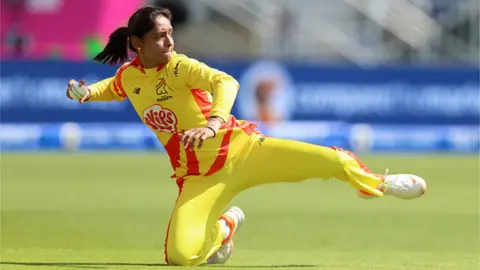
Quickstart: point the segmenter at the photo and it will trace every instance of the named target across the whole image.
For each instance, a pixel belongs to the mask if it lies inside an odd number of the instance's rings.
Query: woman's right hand
[[[75,80],[70,80],[67,87],[66,94],[67,98],[74,100],[78,100],[80,104],[82,104],[87,101],[91,97],[91,93],[90,89],[86,86],[85,81],[81,80],[81,81],[77,83]],[[74,97],[71,95],[72,89],[74,85],[78,85],[83,91],[81,91],[83,94],[83,96],[76,96]]]

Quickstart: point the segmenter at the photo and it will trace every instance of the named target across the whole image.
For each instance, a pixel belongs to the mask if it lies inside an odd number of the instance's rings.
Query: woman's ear
[[[141,39],[135,36],[132,36],[130,40],[130,41],[132,44],[133,48],[139,52],[143,46],[143,43]]]

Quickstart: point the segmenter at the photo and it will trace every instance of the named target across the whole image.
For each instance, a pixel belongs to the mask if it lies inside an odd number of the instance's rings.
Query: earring
[[[137,47],[137,51],[140,51],[141,50],[140,46],[138,49]]]

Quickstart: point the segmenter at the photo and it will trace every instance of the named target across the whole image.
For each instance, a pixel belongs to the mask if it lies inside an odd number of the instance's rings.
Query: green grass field
[[[388,167],[391,173],[410,172],[423,176],[429,184],[429,191],[421,199],[406,201],[390,198],[374,200],[362,200],[356,197],[353,189],[341,182],[312,180],[295,184],[279,184],[261,187],[247,191],[232,202],[242,207],[247,216],[246,222],[236,238],[236,251],[224,269],[361,269],[366,270],[389,269],[470,270],[479,269],[479,163],[477,157],[447,156],[369,156],[363,158],[374,171],[382,172]],[[158,154],[2,154],[1,162],[1,269],[170,269],[163,263],[163,245],[166,227],[177,192],[166,157]]]

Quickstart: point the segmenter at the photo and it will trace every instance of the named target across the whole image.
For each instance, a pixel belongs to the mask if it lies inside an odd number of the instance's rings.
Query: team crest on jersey
[[[175,91],[167,85],[165,79],[163,78],[161,78],[157,81],[156,86],[156,91],[157,95],[165,95]]]
[[[160,96],[157,99],[158,102],[162,102],[170,99],[173,97],[169,94],[172,92],[174,92],[174,90],[167,85],[164,78],[160,78],[157,83],[156,86],[156,90],[157,96]]]
[[[177,131],[177,120],[176,116],[172,111],[161,106],[156,104],[143,111],[143,119],[146,124],[153,130],[159,132],[164,132],[173,133]]]

